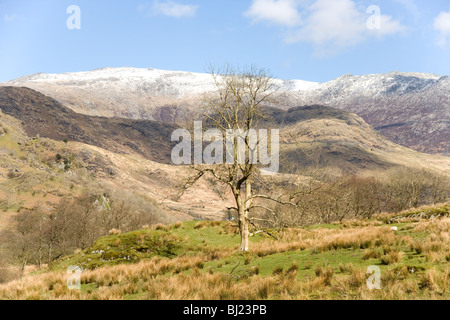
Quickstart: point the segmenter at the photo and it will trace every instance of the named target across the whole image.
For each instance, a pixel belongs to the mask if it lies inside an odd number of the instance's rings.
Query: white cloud
[[[143,12],[147,15],[163,15],[171,17],[179,18],[184,17],[190,17],[195,15],[199,7],[200,6],[189,4],[183,4],[170,0],[161,1],[157,0],[154,0],[153,4],[141,4],[138,9],[139,11]]]
[[[366,28],[364,16],[356,8],[354,3],[349,0],[318,0],[306,9],[310,13],[305,20],[305,24],[299,29],[292,32],[292,35],[287,38],[287,42],[308,42],[313,44],[314,46],[323,48],[329,46],[336,49],[351,46],[364,40],[363,33]]]
[[[299,1],[287,0],[283,1],[263,0],[254,0],[251,7],[247,13],[252,12],[256,12],[254,8],[256,3],[270,2],[272,6],[270,10],[264,11],[260,10],[260,15],[252,17],[261,20],[268,20],[274,22],[280,21],[285,21],[284,25],[290,27],[285,36],[285,41],[289,43],[303,42],[312,44],[315,50],[315,54],[320,56],[333,54],[358,44],[372,37],[376,37],[381,38],[387,35],[395,34],[404,31],[405,27],[391,17],[380,13],[377,17],[379,23],[379,27],[375,29],[370,29],[367,22],[371,15],[366,12],[367,8],[358,7],[354,0],[329,0]]]
[[[375,29],[370,31],[379,37],[382,37],[386,35],[392,35],[398,33],[400,33],[406,30],[406,27],[402,25],[399,21],[393,20],[392,16],[385,15],[381,15],[380,18],[380,29]]]
[[[253,0],[251,5],[249,9],[244,14],[255,21],[266,21],[286,26],[295,26],[300,24],[301,18],[300,14],[297,8],[298,4],[299,4],[297,0]]]
[[[440,35],[438,42],[438,45],[442,46],[446,46],[450,41],[450,12],[441,12],[435,19],[434,24],[434,28],[439,31]]]

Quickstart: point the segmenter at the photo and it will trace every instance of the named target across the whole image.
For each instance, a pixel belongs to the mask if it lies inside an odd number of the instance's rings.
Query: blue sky
[[[151,67],[159,69],[205,72],[209,64],[220,65],[227,63],[245,65],[252,64],[270,69],[274,77],[326,82],[347,73],[356,74],[381,73],[392,71],[430,72],[445,75],[450,75],[450,2],[446,0],[252,0],[140,0],[136,1],[76,0],[0,0],[0,82],[39,72],[52,73],[83,71],[106,67]],[[78,21],[71,18],[73,11],[67,12],[69,5],[76,5],[80,10],[80,29],[68,29],[67,20],[73,24]]]

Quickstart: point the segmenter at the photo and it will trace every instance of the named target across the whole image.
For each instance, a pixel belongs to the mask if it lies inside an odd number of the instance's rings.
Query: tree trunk
[[[240,198],[241,202],[238,206],[239,210],[240,227],[241,243],[240,251],[247,252],[249,249],[249,212],[251,205],[252,188],[250,179],[245,180],[245,194],[243,200]]]
[[[27,263],[24,259],[24,261],[22,261],[20,268],[20,278],[22,278],[23,277],[25,273],[25,270]]]
[[[243,200],[241,193],[236,198],[236,202],[238,210],[239,226],[239,230],[241,238],[241,242],[240,249],[239,251],[243,252],[247,252],[248,250],[249,231],[248,222],[248,218],[246,214],[245,205],[245,196]]]
[[[240,251],[243,252],[247,252],[249,247],[249,227],[248,218],[246,214],[246,211],[244,207],[240,207],[239,209],[240,225],[240,232],[241,240]]]

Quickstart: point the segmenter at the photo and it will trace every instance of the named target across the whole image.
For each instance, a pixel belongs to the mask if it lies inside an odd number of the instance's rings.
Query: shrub
[[[255,275],[258,275],[260,271],[260,267],[258,266],[253,266],[250,270],[251,273]]]
[[[334,272],[332,267],[318,267],[315,269],[315,273],[317,277],[321,278],[324,284],[326,285],[330,285]]]
[[[272,273],[274,275],[278,275],[282,273],[283,273],[283,268],[282,266],[278,266],[276,267],[275,267]]]
[[[260,299],[268,299],[270,296],[273,290],[273,283],[271,279],[265,279],[263,280],[257,284],[257,294]]]
[[[158,224],[154,226],[155,231],[156,230],[163,231],[168,231],[169,229],[168,227],[162,224]]]
[[[199,222],[194,225],[194,229],[200,229],[198,230],[205,228],[206,226],[206,222],[204,221],[200,221],[202,222]]]
[[[339,265],[339,269],[341,273],[343,273],[348,272],[353,273],[353,272],[355,268],[353,264],[351,263],[345,264],[345,265],[341,263]]]
[[[372,249],[368,249],[370,250],[365,250],[363,257],[363,260],[376,259],[378,259],[380,256],[380,252],[378,250]]]
[[[381,262],[383,265],[387,265],[399,263],[402,260],[403,256],[403,252],[397,251],[392,251],[388,253],[383,255],[381,258]]]
[[[286,271],[287,274],[292,273],[298,271],[299,267],[298,263],[295,261],[292,262],[292,263]]]
[[[18,175],[13,170],[9,170],[11,171],[8,171],[7,176],[8,179],[13,179],[17,177]]]
[[[426,288],[427,288],[433,291],[437,291],[440,289],[439,288],[436,282],[437,274],[436,270],[435,269],[431,269],[421,276],[421,278],[419,282],[419,286],[421,289]]]
[[[180,222],[176,222],[176,223],[172,225],[173,230],[174,229],[178,229],[182,227],[182,223]]]
[[[119,235],[123,232],[119,229],[112,229],[110,230],[109,230],[108,234],[111,235]]]

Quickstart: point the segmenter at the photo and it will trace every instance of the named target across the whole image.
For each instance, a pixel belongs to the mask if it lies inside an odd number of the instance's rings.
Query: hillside
[[[450,154],[450,146],[448,142],[450,140],[450,78],[446,76],[440,76],[432,74],[391,72],[386,74],[364,75],[360,76],[346,75],[324,84],[312,91],[299,91],[295,93],[296,97],[305,104],[313,103],[330,106],[352,112],[357,114],[378,131],[391,140],[401,145],[423,152]]]
[[[5,210],[11,213],[40,204],[47,203],[46,207],[53,207],[64,195],[77,196],[84,189],[100,189],[108,188],[141,195],[155,200],[166,214],[177,220],[202,219],[220,220],[227,216],[227,207],[233,206],[232,197],[226,188],[209,179],[203,179],[179,198],[180,187],[193,172],[189,168],[170,165],[170,131],[176,127],[153,121],[149,121],[88,116],[76,113],[50,98],[30,89],[2,87],[0,91],[0,108],[4,125],[8,132],[0,141],[3,152],[1,172],[3,176],[2,185]],[[269,182],[282,187],[294,184],[293,180],[305,181],[313,168],[323,168],[337,176],[343,174],[382,175],[387,170],[402,166],[412,169],[424,169],[447,175],[450,171],[450,160],[445,157],[422,154],[394,144],[376,132],[359,117],[351,113],[323,106],[295,107],[285,111],[274,108],[266,108],[270,120],[260,125],[270,128],[279,128],[281,132],[281,173]],[[19,196],[11,196],[13,190],[21,190]],[[69,168],[65,168],[65,159],[70,159]],[[57,154],[61,154],[61,161],[56,159]],[[88,184],[102,184],[94,187]],[[9,174],[15,179],[7,179]],[[76,190],[70,186],[80,186]]]
[[[279,240],[260,234],[251,238],[251,253],[240,254],[235,252],[239,242],[236,226],[230,222],[186,222],[100,238],[88,249],[56,261],[46,269],[20,280],[0,286],[0,299],[107,299],[122,300],[164,299],[251,300],[280,299],[396,299],[449,299],[449,249],[448,245],[449,205],[435,208],[424,208],[395,215],[382,215],[366,221],[348,221],[327,225],[318,225],[303,229],[291,228],[273,232]],[[69,290],[66,285],[68,276],[65,269],[71,265],[83,268],[81,275],[81,290]],[[381,272],[380,290],[369,290],[366,283],[369,276],[366,269],[370,266],[379,267]],[[430,220],[424,218],[432,215],[437,218]],[[412,217],[422,213],[423,219]]]
[[[225,214],[223,208],[230,205],[221,187],[212,185],[209,181],[198,183],[195,192],[187,192],[181,199],[176,197],[180,183],[190,174],[188,168],[177,167],[152,161],[133,153],[118,153],[82,143],[71,141],[66,142],[53,140],[42,136],[28,136],[19,120],[5,114],[0,109],[0,231],[12,225],[11,219],[19,213],[37,207],[42,207],[47,213],[65,197],[74,198],[87,191],[102,193],[118,190],[124,195],[137,195],[152,204],[157,203],[162,211],[161,216],[167,215],[176,220],[186,220],[202,218],[222,219]]]
[[[169,162],[172,145],[170,138],[171,134],[175,127],[171,125],[153,121],[145,120],[116,119],[112,118],[89,116],[78,114],[49,97],[28,88],[0,87],[0,108],[3,113],[10,115],[20,120],[24,129],[29,136],[37,135],[59,141],[67,140],[80,142],[119,152],[137,153],[149,159],[165,163]]]
[[[44,138],[33,138],[28,136],[21,126],[19,121],[14,118],[4,114],[0,110],[0,230],[12,223],[8,220],[20,211],[39,205],[46,209],[53,207],[63,196],[68,195],[76,196],[87,185],[92,181],[89,170],[85,169],[81,161],[74,156],[74,152],[70,145]],[[107,163],[101,173],[108,175]],[[62,157],[58,162],[56,155],[58,154]]]
[[[448,299],[448,205],[420,209],[393,215],[373,215],[384,210],[394,212],[424,203],[445,202],[448,198],[448,178],[450,163],[448,157],[423,154],[390,142],[355,114],[326,106],[314,105],[287,109],[267,108],[263,111],[270,116],[259,125],[265,128],[279,128],[281,133],[281,174],[255,181],[255,190],[287,192],[294,187],[304,188],[295,211],[277,207],[277,222],[261,225],[271,236],[254,228],[250,254],[238,255],[239,234],[228,209],[234,205],[229,189],[206,176],[181,195],[180,188],[194,172],[189,166],[172,166],[168,157],[172,146],[169,137],[176,126],[156,121],[90,116],[76,113],[53,99],[28,88],[0,87],[0,282],[16,279],[21,269],[27,277],[0,286],[0,299],[284,299],[288,298],[303,299]],[[368,265],[381,266],[383,287],[380,291],[368,291],[365,285],[366,271]],[[83,266],[81,291],[67,290],[67,266]],[[263,214],[255,212],[255,217],[265,218]],[[325,176],[315,176],[317,171],[323,172]]]
[[[211,75],[186,72],[179,72],[159,70],[150,68],[146,69],[126,68],[106,68],[85,72],[58,74],[36,74],[10,81],[4,84],[8,86],[25,86],[43,93],[61,102],[77,112],[90,115],[125,118],[158,120],[172,123],[184,118],[187,108],[198,107],[199,99],[204,93],[214,91],[215,86]],[[277,84],[285,91],[302,88],[308,88],[316,84],[305,81],[286,81],[278,80]]]
[[[313,166],[335,168],[341,172],[354,174],[389,168],[397,166],[404,166],[414,168],[425,167],[442,172],[450,173],[449,158],[442,156],[432,156],[411,150],[394,143],[388,140],[369,125],[360,117],[352,113],[329,107],[317,105],[298,107],[283,111],[276,109],[268,109],[269,121],[263,125],[270,127],[280,128],[281,141],[281,159],[282,170],[289,171],[288,167],[296,169],[298,173],[306,167]]]
[[[393,142],[422,152],[450,154],[450,126],[449,122],[450,114],[450,78],[431,74],[390,72],[385,74],[364,75],[360,76],[346,75],[326,83],[319,83],[296,80],[276,80],[277,87],[283,94],[279,108],[285,109],[305,105],[324,105],[352,112],[363,118],[366,122]],[[37,74],[10,81],[2,85],[29,87],[53,98],[77,112],[85,114],[99,116],[157,120],[169,123],[182,121],[191,109],[198,107],[199,100],[203,94],[215,90],[211,75],[150,69],[122,68],[106,68],[85,72],[58,74]]]
[[[402,165],[409,167],[427,167],[447,173],[450,161],[446,157],[428,156],[399,146],[387,140],[375,131],[359,117],[348,112],[324,106],[317,105],[305,107],[296,107],[285,111],[275,108],[265,108],[271,121],[264,123],[265,128],[280,128],[281,140],[281,171],[288,173],[292,172],[292,168],[302,168],[318,164],[322,167],[331,166],[337,167],[345,173],[355,173],[368,170],[385,169],[393,166]],[[0,109],[4,113],[19,119],[27,135],[32,137],[37,135],[57,141],[68,140],[99,147],[114,153],[137,154],[148,160],[165,164],[171,164],[171,151],[175,143],[171,141],[171,134],[178,126],[156,121],[92,116],[76,113],[53,99],[28,88],[0,87]]]

